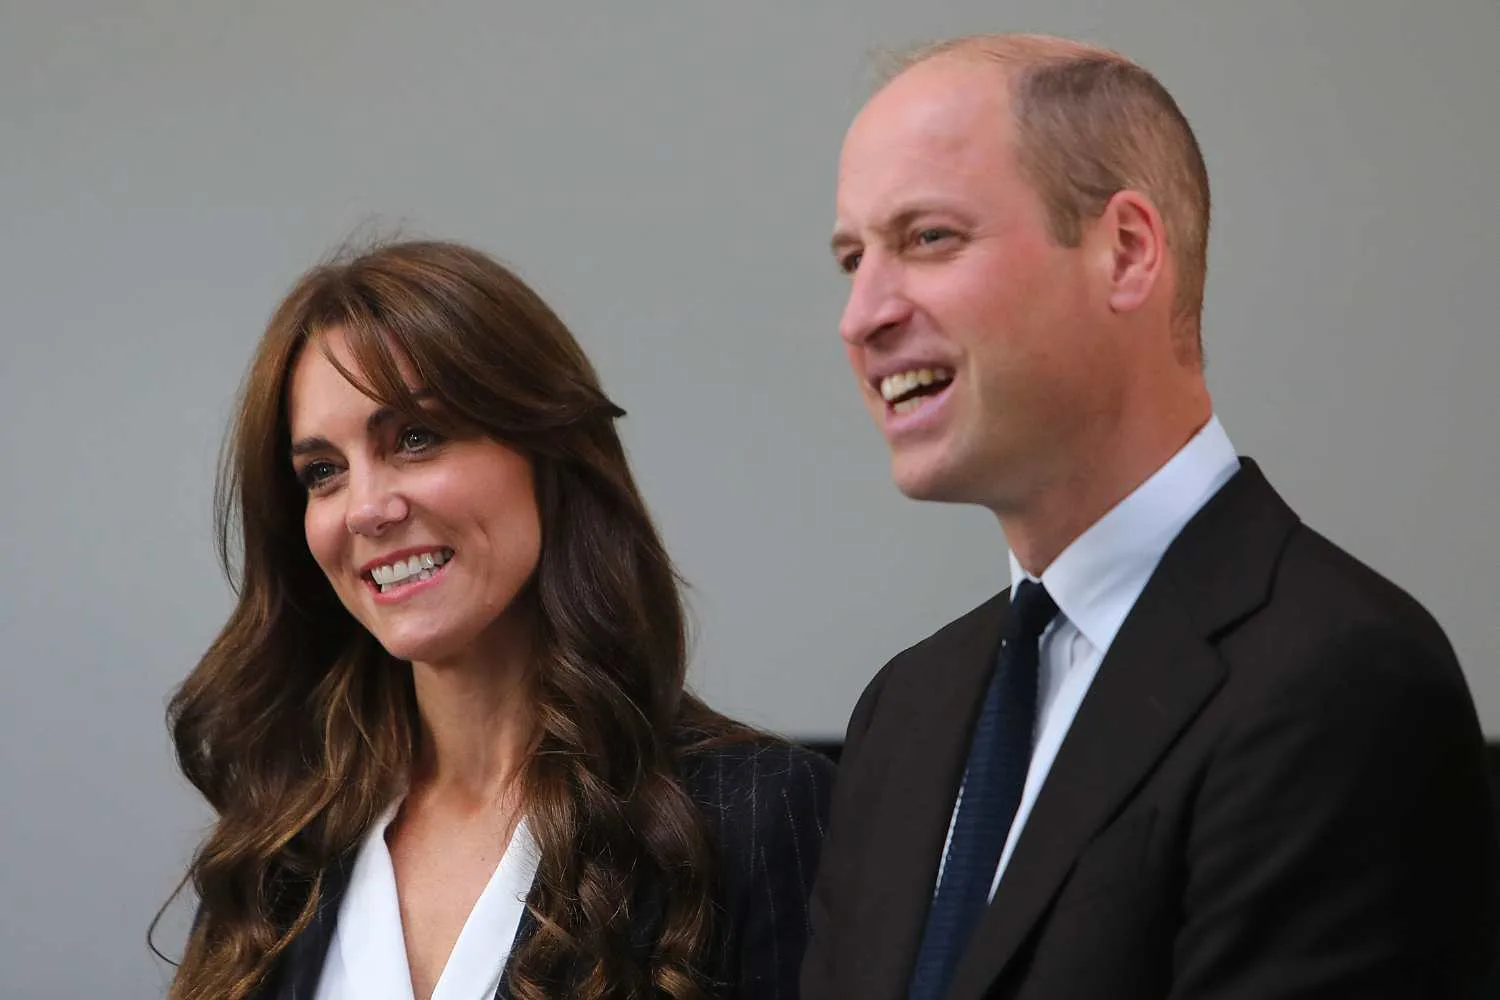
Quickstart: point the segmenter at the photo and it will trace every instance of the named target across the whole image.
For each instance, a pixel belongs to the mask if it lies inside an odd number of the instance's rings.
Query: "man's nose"
[[[862,346],[883,332],[903,325],[911,316],[912,306],[904,291],[901,271],[898,264],[877,253],[867,251],[851,278],[849,297],[840,322],[840,336],[849,346]]]

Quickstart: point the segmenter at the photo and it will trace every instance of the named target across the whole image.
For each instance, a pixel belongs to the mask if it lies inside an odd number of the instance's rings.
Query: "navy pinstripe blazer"
[[[826,757],[796,746],[764,741],[696,753],[684,763],[682,779],[692,799],[700,806],[718,850],[717,893],[722,914],[720,944],[708,957],[702,972],[716,985],[712,995],[730,1000],[797,1000],[799,971],[808,931],[807,903],[818,860],[830,799],[834,766]],[[258,1000],[313,1000],[347,880],[348,864],[329,874],[317,916],[285,953],[279,968],[257,994]],[[644,955],[654,942],[661,897],[649,887],[637,903],[639,935],[636,943]],[[517,933],[517,943],[534,931],[535,925],[528,912]],[[509,1000],[508,986],[503,981],[495,1000]]]

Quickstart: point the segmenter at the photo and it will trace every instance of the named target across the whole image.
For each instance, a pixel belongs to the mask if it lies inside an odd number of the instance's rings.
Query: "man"
[[[1155,78],[1115,53],[1058,39],[1004,35],[952,41],[921,54],[872,98],[849,129],[840,161],[834,254],[852,282],[840,332],[865,399],[889,446],[897,486],[914,499],[983,504],[997,515],[1010,550],[1013,587],[894,658],[872,681],[853,712],[812,909],[812,936],[803,971],[804,1000],[1244,998],[1446,998],[1472,995],[1492,950],[1496,853],[1478,721],[1460,669],[1440,628],[1414,600],[1298,521],[1251,460],[1239,458],[1210,406],[1199,336],[1209,211],[1206,170],[1188,123]]]

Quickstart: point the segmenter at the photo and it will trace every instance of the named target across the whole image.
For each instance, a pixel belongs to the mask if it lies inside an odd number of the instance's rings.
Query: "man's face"
[[[1060,247],[1049,236],[1044,206],[1019,169],[1004,70],[980,61],[939,57],[908,70],[870,100],[846,136],[839,169],[834,253],[852,281],[840,331],[867,404],[891,449],[894,480],[912,498],[979,503],[1004,514],[1075,471],[1067,460],[1118,401],[1110,350],[1100,335],[1101,295],[1088,265],[1088,250]]]

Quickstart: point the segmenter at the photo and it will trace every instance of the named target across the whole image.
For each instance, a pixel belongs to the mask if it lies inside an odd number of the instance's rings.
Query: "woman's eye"
[[[297,475],[297,479],[305,489],[312,491],[333,477],[337,471],[336,467],[330,462],[320,460],[306,463]]]
[[[428,449],[441,442],[441,437],[434,432],[424,427],[412,426],[402,430],[398,437],[398,443],[401,450],[408,452],[418,452]]]

